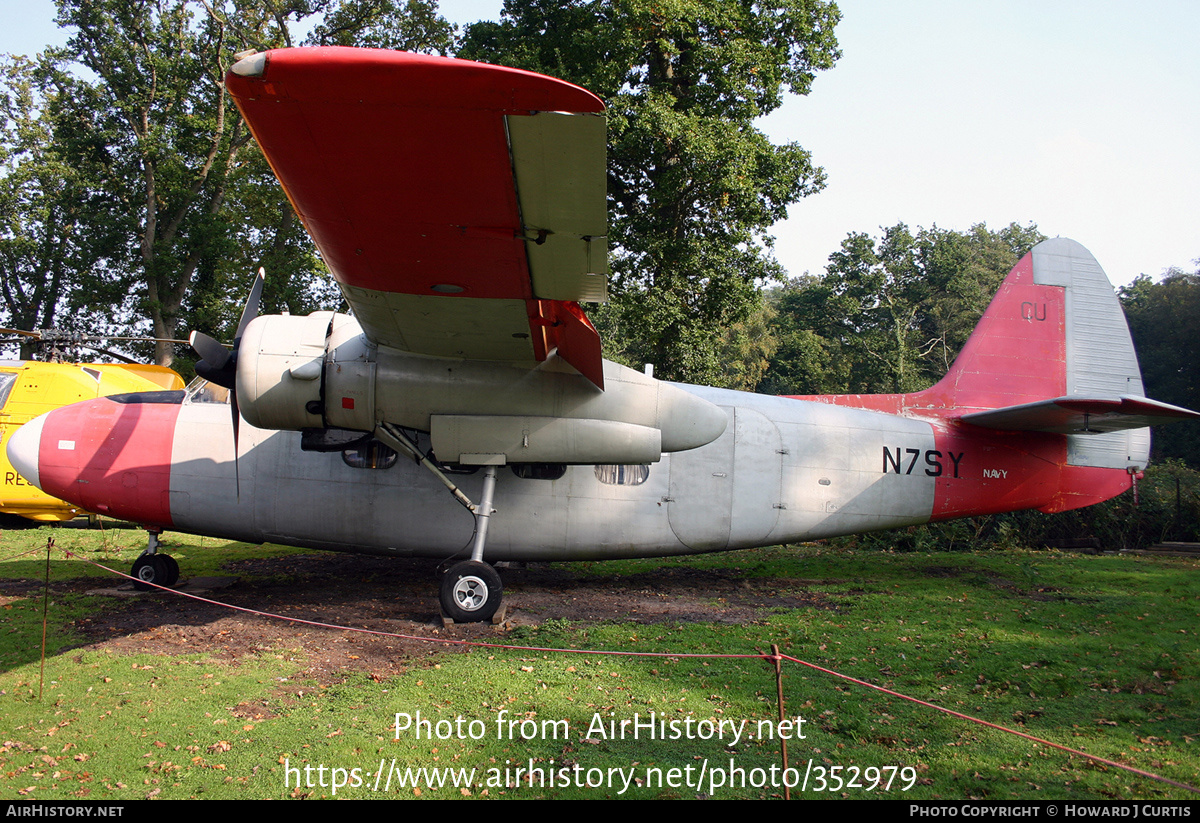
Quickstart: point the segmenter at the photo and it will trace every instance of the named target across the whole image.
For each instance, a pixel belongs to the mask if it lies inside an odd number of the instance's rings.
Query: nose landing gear
[[[150,591],[156,586],[170,587],[177,583],[180,575],[180,569],[176,560],[170,556],[159,552],[160,544],[158,531],[150,531],[146,550],[134,561],[130,575],[135,578],[134,589],[141,591]]]

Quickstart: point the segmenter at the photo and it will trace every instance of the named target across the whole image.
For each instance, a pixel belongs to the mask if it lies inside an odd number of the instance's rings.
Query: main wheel
[[[443,577],[440,588],[440,600],[443,611],[456,622],[483,622],[491,619],[500,606],[503,591],[500,576],[489,564],[476,561],[464,561],[454,565]]]
[[[131,576],[135,578],[134,589],[141,591],[149,591],[154,588],[153,584],[159,586],[171,585],[167,582],[169,575],[169,566],[161,555],[147,555],[143,554],[136,559],[132,567]]]

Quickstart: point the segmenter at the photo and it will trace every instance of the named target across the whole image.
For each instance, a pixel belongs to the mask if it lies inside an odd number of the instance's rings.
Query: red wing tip
[[[563,106],[563,111],[601,113],[605,108],[602,100],[589,91],[566,81],[524,70],[453,58],[382,49],[335,46],[277,49],[246,56],[234,64],[227,76],[234,88],[248,80],[282,81],[281,73],[291,76],[319,72],[325,81],[340,75],[352,76],[359,81],[365,81],[379,92],[398,85],[390,73],[400,71],[434,71],[445,77],[448,73],[456,85],[478,80],[493,88],[503,85],[510,86],[514,94],[553,92],[556,105]],[[414,85],[421,85],[421,77],[412,78]]]

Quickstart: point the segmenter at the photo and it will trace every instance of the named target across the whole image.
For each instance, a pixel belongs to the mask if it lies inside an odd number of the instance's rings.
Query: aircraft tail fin
[[[803,396],[799,399],[967,424],[987,429],[1018,432],[1053,432],[1067,435],[1067,465],[1136,471],[1146,467],[1150,453],[1150,426],[1200,417],[1197,413],[1146,398],[1132,339],[1119,301],[1109,281],[1094,257],[1079,242],[1057,237],[1038,244],[1011,270],[945,377],[928,390],[907,394]]]
[[[1099,264],[1083,246],[1071,240],[1056,238],[1042,242],[1018,262],[1001,287],[939,388],[952,390],[956,406],[992,409],[1066,396],[1097,397],[1144,396],[1142,381],[1132,341],[1119,301]]]
[[[1068,464],[1112,468],[1143,468],[1148,460],[1150,439],[1146,426],[1195,416],[1186,410],[1146,399],[1133,343],[1118,299],[1103,269],[1080,243],[1057,237],[1040,243],[1013,268],[945,378],[922,395],[931,395],[958,413],[950,415],[964,422],[988,428],[1021,431],[1055,431],[1068,434]]]

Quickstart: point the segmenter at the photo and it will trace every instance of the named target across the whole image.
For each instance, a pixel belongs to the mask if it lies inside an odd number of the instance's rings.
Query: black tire
[[[180,575],[180,568],[178,563],[172,556],[163,554],[155,555],[164,561],[167,571],[165,582],[161,584],[170,587],[175,586],[179,579]]]
[[[440,588],[440,601],[444,613],[456,622],[485,622],[491,619],[499,608],[503,593],[502,583],[499,574],[488,564],[476,561],[463,561],[455,565],[443,576]]]
[[[169,585],[166,581],[169,576],[168,566],[161,555],[147,555],[143,554],[137,558],[133,564],[131,574],[135,578],[134,589],[141,591],[150,591],[155,587],[149,584],[161,586]]]

